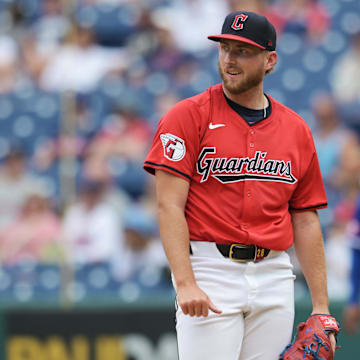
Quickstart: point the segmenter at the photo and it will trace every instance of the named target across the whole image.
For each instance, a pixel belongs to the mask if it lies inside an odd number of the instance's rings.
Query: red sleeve
[[[302,154],[305,159],[310,157],[310,161],[304,161],[305,164],[309,164],[304,169],[303,175],[300,179],[297,187],[290,201],[290,210],[299,211],[315,210],[327,207],[327,200],[317,155],[313,141],[310,135],[310,141],[311,145],[306,152],[310,155]]]
[[[173,107],[160,121],[154,137],[152,145],[144,163],[144,169],[154,175],[156,168],[170,172],[187,180],[191,181],[199,151],[200,141],[200,132],[201,116],[197,105],[189,100],[183,100]]]

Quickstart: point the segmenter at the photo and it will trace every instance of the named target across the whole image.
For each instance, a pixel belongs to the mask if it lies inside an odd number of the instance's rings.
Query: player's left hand
[[[339,332],[338,324],[335,318],[327,314],[312,314],[306,321],[299,324],[297,328],[297,334],[296,338],[292,343],[288,345],[280,355],[279,359],[282,360],[313,359],[333,360],[336,348],[336,339],[335,335]]]

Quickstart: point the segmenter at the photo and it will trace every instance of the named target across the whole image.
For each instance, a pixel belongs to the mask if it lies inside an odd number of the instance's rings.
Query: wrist
[[[311,315],[330,315],[330,312],[328,308],[313,308],[313,312],[312,310]]]
[[[320,303],[318,304],[313,304],[313,309],[311,314],[330,314],[329,305],[328,303]]]
[[[176,284],[177,288],[179,288],[191,286],[195,285],[196,283],[195,279],[194,278],[192,279],[182,279],[176,280]]]

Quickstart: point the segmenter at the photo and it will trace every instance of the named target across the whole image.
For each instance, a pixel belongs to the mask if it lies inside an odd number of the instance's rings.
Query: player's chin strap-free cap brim
[[[265,47],[249,39],[237,35],[227,34],[222,34],[220,35],[214,35],[208,36],[208,39],[211,40],[219,42],[220,41],[223,39],[235,40],[238,41],[253,45],[261,49],[265,50]]]

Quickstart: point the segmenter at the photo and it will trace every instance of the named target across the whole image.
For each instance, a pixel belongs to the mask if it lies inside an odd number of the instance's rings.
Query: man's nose
[[[224,63],[230,64],[234,64],[236,61],[235,52],[233,51],[228,51],[225,55],[224,61],[226,62]]]

